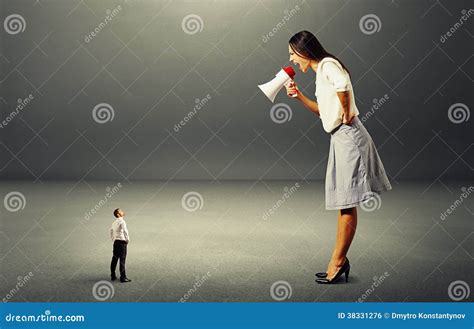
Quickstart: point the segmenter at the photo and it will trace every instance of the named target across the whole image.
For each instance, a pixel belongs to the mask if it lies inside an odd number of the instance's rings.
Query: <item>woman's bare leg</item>
[[[327,278],[330,279],[336,274],[340,267],[344,264],[347,253],[351,244],[356,231],[357,223],[357,207],[352,207],[354,208],[344,209],[339,211],[338,216],[337,232],[336,239],[336,243],[331,260],[328,266],[327,272],[328,274]]]

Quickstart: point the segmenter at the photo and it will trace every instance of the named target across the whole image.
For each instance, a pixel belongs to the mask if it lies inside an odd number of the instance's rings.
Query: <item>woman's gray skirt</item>
[[[354,207],[368,200],[384,191],[392,190],[392,188],[386,174],[381,160],[371,137],[359,118],[355,117],[350,125],[343,124],[331,133],[330,148],[327,167],[325,186],[325,201],[327,210],[336,210]]]

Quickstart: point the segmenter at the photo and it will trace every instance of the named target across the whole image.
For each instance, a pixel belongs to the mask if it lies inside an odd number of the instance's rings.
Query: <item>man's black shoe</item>
[[[122,277],[120,280],[122,283],[131,282],[131,280],[127,278],[122,279]]]

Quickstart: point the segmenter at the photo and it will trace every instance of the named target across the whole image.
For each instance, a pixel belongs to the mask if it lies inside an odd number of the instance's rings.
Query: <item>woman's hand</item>
[[[319,110],[318,103],[308,98],[301,92],[299,90],[295,82],[293,80],[291,81],[285,85],[286,90],[289,97],[297,99],[302,102],[304,106],[312,112],[318,115],[319,116],[320,115]]]
[[[348,114],[348,116],[345,114],[343,114],[342,121],[343,124],[350,125],[355,116],[355,114],[351,112],[351,113]]]
[[[301,93],[298,88],[295,82],[293,80],[291,81],[285,85],[286,90],[289,97],[300,99],[301,95]]]

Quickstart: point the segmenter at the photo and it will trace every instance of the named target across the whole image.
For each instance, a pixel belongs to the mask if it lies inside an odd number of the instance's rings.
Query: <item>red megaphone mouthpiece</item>
[[[286,66],[288,67],[284,67],[283,69],[288,75],[291,79],[293,79],[295,75],[295,71],[294,70],[291,66]]]

